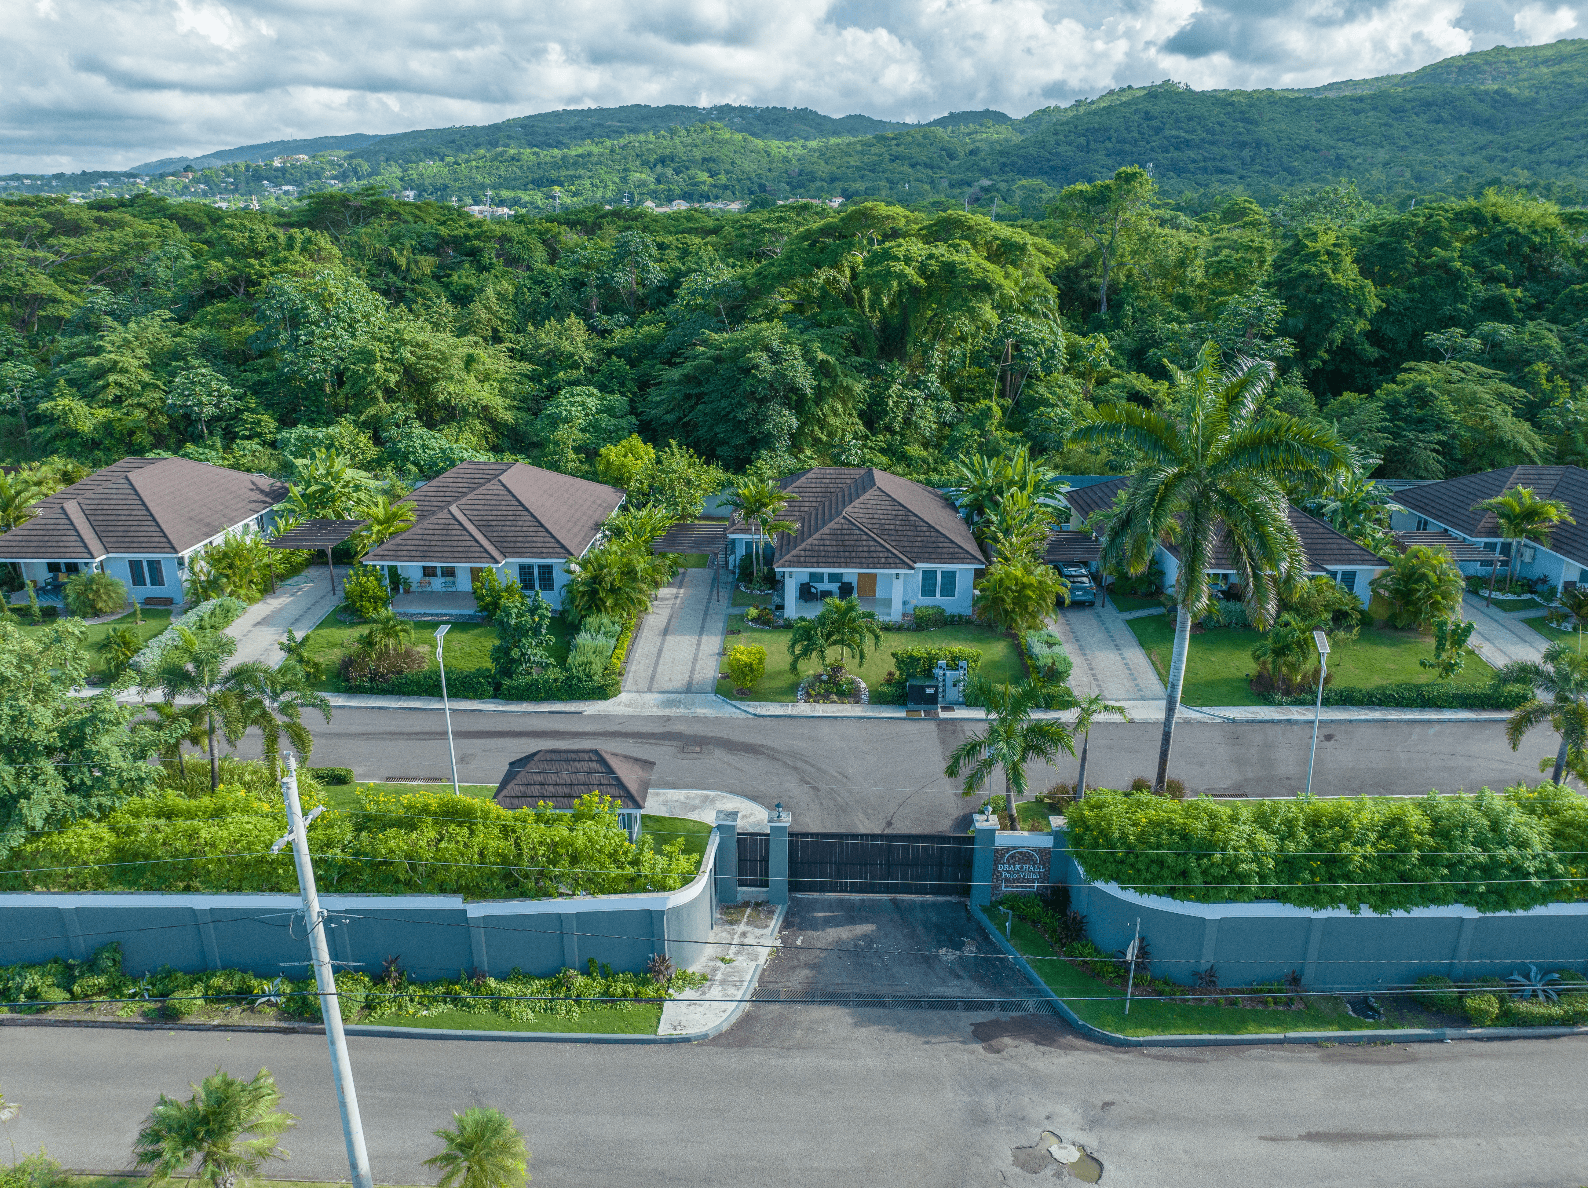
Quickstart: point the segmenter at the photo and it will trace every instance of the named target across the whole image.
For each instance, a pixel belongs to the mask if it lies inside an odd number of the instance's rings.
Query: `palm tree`
[[[1315,646],[1311,632],[1300,624],[1293,615],[1286,613],[1267,631],[1263,633],[1250,655],[1261,665],[1266,665],[1274,681],[1275,690],[1282,695],[1289,694],[1313,655]]]
[[[1274,374],[1271,363],[1241,359],[1225,371],[1216,344],[1207,343],[1190,373],[1171,367],[1175,390],[1170,408],[1160,411],[1125,402],[1100,406],[1076,435],[1082,442],[1124,445],[1142,460],[1117,511],[1109,516],[1102,538],[1102,560],[1135,575],[1146,571],[1161,541],[1178,540],[1181,554],[1174,595],[1178,609],[1156,783],[1161,789],[1166,781],[1192,623],[1203,614],[1209,599],[1208,570],[1220,542],[1231,557],[1246,594],[1247,607],[1254,624],[1264,627],[1276,617],[1279,582],[1305,571],[1305,555],[1289,514],[1285,488],[1324,480],[1349,464],[1349,452],[1332,430],[1265,409],[1264,396]]]
[[[165,648],[158,671],[152,677],[174,714],[178,698],[192,700],[182,711],[202,720],[208,744],[212,790],[219,786],[218,733],[234,748],[251,727],[260,729],[262,736],[265,760],[276,769],[282,732],[305,757],[312,753],[313,739],[301,719],[303,708],[316,709],[329,722],[332,710],[327,697],[310,689],[301,669],[289,660],[276,670],[258,661],[227,667],[237,648],[237,640],[221,632],[207,631],[194,632],[178,624],[176,641]],[[145,689],[153,687],[146,676]]]
[[[1578,638],[1578,652],[1582,652],[1582,637],[1584,628],[1588,626],[1588,588],[1578,586],[1568,590],[1563,590],[1559,596],[1560,606],[1547,613],[1546,618],[1552,626],[1560,627],[1567,624],[1575,628]]]
[[[31,507],[48,492],[40,487],[26,471],[11,474],[0,474],[0,532],[8,531],[29,519],[33,514]]]
[[[625,506],[608,518],[604,527],[608,539],[618,544],[647,550],[673,526],[675,518],[669,509],[653,504],[642,508]]]
[[[522,1137],[506,1114],[494,1109],[475,1106],[460,1114],[454,1113],[455,1130],[439,1129],[433,1133],[445,1144],[440,1153],[424,1161],[425,1166],[442,1171],[437,1188],[521,1188],[529,1178],[526,1168],[529,1155]]]
[[[133,1151],[137,1166],[151,1168],[150,1180],[159,1185],[198,1162],[197,1179],[206,1188],[235,1188],[240,1179],[250,1178],[269,1159],[285,1159],[288,1153],[278,1149],[278,1139],[297,1119],[280,1109],[281,1097],[271,1073],[262,1067],[256,1077],[246,1082],[218,1070],[194,1088],[193,1096],[185,1103],[161,1095],[137,1137]]]
[[[411,645],[413,634],[412,623],[401,618],[388,608],[375,616],[366,630],[360,634],[354,645],[354,650],[364,655],[372,656],[395,652]]]
[[[861,608],[857,597],[847,599],[827,598],[817,616],[800,618],[795,621],[789,641],[790,671],[796,672],[800,662],[815,656],[824,668],[829,650],[837,650],[841,662],[851,652],[861,665],[865,661],[867,639],[879,648],[882,643],[882,631],[877,613]]]
[[[647,611],[665,562],[644,550],[609,542],[591,550],[581,558],[568,561],[566,568],[573,578],[563,589],[563,604],[578,620],[592,614],[627,620]]]
[[[405,502],[393,502],[388,495],[380,495],[366,503],[358,509],[358,516],[366,520],[367,524],[354,538],[356,552],[359,557],[412,527],[417,515],[415,504]]]
[[[151,708],[156,716],[155,720],[160,740],[159,753],[162,760],[175,759],[185,780],[185,755],[182,749],[184,743],[196,747],[202,747],[206,739],[206,716],[201,705],[179,707],[172,703],[158,701]]]
[[[1474,505],[1474,510],[1482,509],[1494,513],[1502,538],[1509,547],[1507,566],[1508,587],[1514,575],[1515,560],[1520,540],[1527,540],[1547,545],[1549,541],[1549,529],[1561,523],[1574,524],[1569,505],[1561,501],[1537,498],[1529,487],[1516,486],[1497,496]],[[1486,605],[1491,605],[1499,565],[1497,560],[1492,567]]]
[[[1073,735],[1069,727],[1057,720],[1032,720],[1032,710],[1046,706],[1054,693],[1044,682],[1024,682],[1017,686],[1006,682],[1001,685],[988,685],[983,688],[989,725],[985,731],[968,737],[951,755],[944,774],[957,780],[964,773],[964,796],[976,795],[996,769],[1004,774],[1006,805],[1012,828],[1018,828],[1016,799],[1027,791],[1025,765],[1034,760],[1051,761],[1061,752],[1074,756]]]
[[[1093,694],[1082,697],[1071,693],[1072,706],[1080,711],[1074,730],[1081,732],[1084,737],[1075,789],[1075,800],[1084,799],[1086,785],[1089,745],[1089,732],[1095,718],[1102,715],[1116,715],[1128,723],[1128,715],[1122,706],[1106,702],[1101,695]]]
[[[1556,756],[1551,780],[1558,783],[1567,764],[1569,751],[1581,751],[1588,743],[1588,658],[1570,649],[1558,640],[1543,651],[1541,662],[1521,661],[1506,664],[1495,677],[1499,684],[1525,684],[1536,692],[1534,698],[1513,712],[1507,723],[1506,734],[1513,751],[1518,750],[1523,737],[1535,726],[1548,721],[1560,735],[1560,745]],[[1548,695],[1549,701],[1542,700],[1539,694]]]
[[[790,501],[798,497],[768,480],[746,480],[722,499],[724,505],[734,510],[742,520],[755,526],[757,533],[753,564],[752,568],[755,582],[759,582],[764,539],[781,532],[794,532],[799,529],[796,522],[780,518]]]

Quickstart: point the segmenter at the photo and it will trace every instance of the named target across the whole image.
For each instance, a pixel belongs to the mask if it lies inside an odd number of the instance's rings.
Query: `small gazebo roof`
[[[361,520],[311,519],[303,522],[267,542],[270,547],[281,549],[316,550],[328,549],[343,543],[366,525],[369,521]]]
[[[594,748],[563,749],[549,748],[533,752],[510,763],[495,793],[495,802],[505,808],[533,808],[543,800],[556,809],[571,810],[578,799],[594,791],[615,799],[622,810],[644,809],[655,762]]]

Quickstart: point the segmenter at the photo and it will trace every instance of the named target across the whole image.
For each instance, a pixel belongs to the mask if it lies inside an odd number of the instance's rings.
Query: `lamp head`
[[[1313,635],[1316,647],[1320,656],[1327,656],[1330,652],[1329,642],[1325,632],[1321,630],[1314,630]]]

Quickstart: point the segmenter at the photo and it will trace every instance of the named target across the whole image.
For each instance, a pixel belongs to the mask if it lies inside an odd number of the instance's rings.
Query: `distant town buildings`
[[[279,167],[291,164],[307,163],[310,159],[307,155],[298,154],[294,155],[278,156],[272,159],[271,165]]]
[[[513,209],[505,207],[486,204],[469,206],[462,208],[468,213],[478,218],[487,219],[493,219],[510,218],[515,213]]]

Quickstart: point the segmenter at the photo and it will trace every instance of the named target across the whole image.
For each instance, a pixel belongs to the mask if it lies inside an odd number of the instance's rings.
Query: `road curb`
[[[1412,1029],[1374,1029],[1354,1031],[1257,1033],[1242,1035],[1173,1035],[1133,1037],[1107,1031],[1084,1021],[1048,987],[1023,956],[999,932],[979,906],[971,905],[970,910],[994,941],[1043,995],[1053,1002],[1059,1014],[1083,1034],[1102,1043],[1126,1047],[1187,1047],[1287,1045],[1308,1046],[1391,1042],[1410,1043],[1430,1043],[1558,1038],[1588,1035],[1588,1027],[1556,1026],[1524,1027]]]

